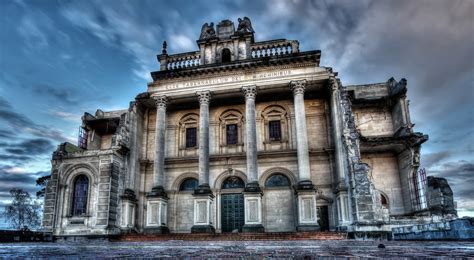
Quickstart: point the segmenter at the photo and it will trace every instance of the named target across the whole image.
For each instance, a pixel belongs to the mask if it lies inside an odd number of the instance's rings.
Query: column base
[[[315,190],[314,186],[311,180],[305,180],[298,182],[295,186],[294,184],[294,189],[297,191],[302,191]]]
[[[193,195],[211,195],[213,198],[213,195],[212,190],[211,190],[209,185],[207,184],[202,184],[204,185],[199,185],[197,189],[195,189]]]
[[[149,234],[168,234],[170,233],[168,227],[164,226],[159,226],[161,227],[145,227],[144,229],[144,233]]]
[[[254,182],[247,183],[247,184],[244,190],[244,193],[262,193],[262,191],[258,183],[259,182],[254,181]]]
[[[162,186],[155,186],[157,187],[153,187],[151,191],[145,196],[149,197],[158,197],[168,199],[168,198],[167,194]]]
[[[299,232],[317,231],[320,231],[320,229],[319,225],[300,225],[296,227],[296,230]]]
[[[263,225],[259,224],[245,224],[242,228],[242,232],[245,233],[264,233],[265,231]]]
[[[191,233],[202,233],[215,234],[215,228],[211,225],[193,225],[191,229]]]

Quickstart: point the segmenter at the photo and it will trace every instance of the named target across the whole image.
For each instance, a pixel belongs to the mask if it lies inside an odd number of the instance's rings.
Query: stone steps
[[[114,238],[113,241],[164,241],[168,240],[203,241],[231,241],[266,240],[342,240],[347,238],[347,233],[341,232],[273,232],[271,233],[228,233],[206,234],[175,233],[173,234],[125,234]]]

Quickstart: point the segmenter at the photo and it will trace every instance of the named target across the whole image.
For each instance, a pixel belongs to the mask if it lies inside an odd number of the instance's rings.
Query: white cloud
[[[174,48],[175,51],[180,52],[188,52],[197,49],[196,43],[192,41],[189,37],[183,34],[171,34],[170,37],[170,43]]]

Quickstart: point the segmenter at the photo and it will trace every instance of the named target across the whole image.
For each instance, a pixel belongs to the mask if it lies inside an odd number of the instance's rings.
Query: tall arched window
[[[381,203],[383,207],[388,209],[389,207],[388,199],[384,196],[386,195],[380,194]]]
[[[231,53],[229,49],[228,48],[224,48],[222,51],[221,55],[222,59],[222,63],[232,62],[231,61]]]
[[[88,178],[84,175],[80,175],[75,179],[73,188],[74,186],[72,205],[72,215],[75,216],[85,215],[87,211],[87,207],[88,191],[89,182]]]
[[[179,190],[182,191],[192,191],[198,188],[198,180],[194,178],[186,178],[181,184]]]
[[[279,173],[275,174],[274,174],[267,179],[265,183],[265,186],[268,187],[288,187],[290,186],[290,182],[288,178],[284,175]]]

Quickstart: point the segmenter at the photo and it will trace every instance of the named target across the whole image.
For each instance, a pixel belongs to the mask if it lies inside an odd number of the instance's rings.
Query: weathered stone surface
[[[426,220],[412,216],[426,211],[413,203],[413,178],[420,164],[420,146],[429,137],[413,131],[406,97],[407,81],[390,79],[386,82],[344,87],[331,68],[319,67],[321,51],[300,52],[298,41],[283,39],[255,43],[253,26],[249,18],[243,17],[236,28],[232,21],[226,19],[216,25],[207,22],[202,28],[197,51],[169,55],[166,43],[159,58],[160,70],[151,73],[153,79],[145,93],[138,94],[127,110],[98,111],[93,115],[84,113],[82,126],[86,132],[82,140],[88,147],[81,149],[67,143],[60,145],[53,155],[52,177],[45,195],[44,229],[58,236],[109,235],[134,232],[158,232],[187,233],[198,230],[222,232],[224,207],[222,197],[227,194],[245,194],[245,205],[228,216],[236,216],[244,212],[246,219],[245,231],[277,232],[315,230],[324,224],[324,228],[361,232],[389,232],[393,226]],[[87,176],[87,202],[81,214],[73,216],[75,181],[79,175]],[[433,213],[452,214],[451,208],[440,208],[439,197],[452,194],[442,185],[429,191]],[[246,187],[222,187],[227,177],[239,178]],[[288,181],[275,187],[267,181],[276,174]],[[242,230],[242,221],[232,217],[239,226],[234,230]],[[192,178],[198,180],[198,187],[193,186]],[[199,203],[205,197],[206,207]],[[386,200],[382,206],[382,194]]]

